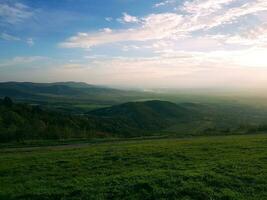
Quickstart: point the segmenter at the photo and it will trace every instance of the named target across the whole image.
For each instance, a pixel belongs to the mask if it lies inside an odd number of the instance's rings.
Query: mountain
[[[177,136],[202,135],[218,135],[247,133],[266,132],[267,128],[266,121],[266,114],[262,116],[254,110],[250,111],[245,111],[246,115],[242,117],[244,112],[239,113],[240,109],[238,109],[223,107],[223,111],[204,105],[189,103],[176,104],[166,101],[161,101],[157,100],[140,102],[130,102],[94,110],[83,115],[79,115],[45,110],[41,107],[22,103],[15,103],[8,97],[3,100],[0,99],[0,142],[6,142],[30,140],[57,139],[68,139],[108,137],[133,137],[155,135],[173,135]],[[251,115],[255,116],[254,120]],[[244,121],[246,122],[244,127]]]
[[[163,129],[172,124],[180,122],[180,123],[192,120],[198,116],[198,113],[189,106],[185,105],[179,105],[166,101],[152,100],[154,101],[136,102],[130,102],[106,108],[99,109],[88,112],[88,116],[95,116],[100,117],[104,119],[113,119],[123,122],[121,126],[123,126],[126,124],[137,130],[154,131]]]
[[[96,86],[96,85],[89,84],[82,82],[77,82],[69,81],[67,82],[60,82],[50,83],[53,85],[63,85],[75,88],[101,88],[100,86]]]
[[[192,118],[197,114],[184,105],[177,105],[169,102],[163,101],[131,102],[118,105],[108,108],[98,109],[90,112],[86,115],[72,115],[42,110],[39,106],[32,106],[24,104],[13,103],[10,98],[5,98],[4,100],[0,100],[0,142],[5,142],[17,140],[50,139],[86,138],[109,136],[124,137],[134,137],[154,134],[173,124],[181,123],[192,120]]]
[[[58,109],[79,112],[77,113],[82,113],[84,109],[78,110],[77,107],[81,108],[92,107],[92,105],[96,105],[96,107],[104,107],[101,105],[111,105],[125,102],[130,101],[151,97],[151,95],[147,93],[135,91],[129,91],[110,88],[101,86],[93,85],[81,82],[67,82],[45,83],[19,82],[2,82],[0,85],[0,98],[2,97],[8,96],[17,101],[21,102],[32,103],[40,105],[45,105],[50,108],[54,109]]]
[[[43,96],[47,95],[70,96],[74,96],[78,95],[79,96],[83,96],[87,94],[95,94],[109,92],[119,92],[119,90],[112,89],[91,85],[80,82],[67,82],[47,83],[43,83],[21,82],[2,82],[4,83],[0,83],[0,96],[7,96],[24,97],[29,95],[34,96],[43,95]]]

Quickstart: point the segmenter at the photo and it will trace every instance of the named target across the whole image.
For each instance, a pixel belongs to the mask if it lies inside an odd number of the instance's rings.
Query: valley
[[[21,83],[4,84],[8,91],[15,92],[6,92],[0,84],[0,138],[0,199],[110,199],[123,199],[127,196],[131,199],[197,199],[234,200],[245,199],[254,200],[267,198],[267,178],[266,146],[267,136],[267,111],[264,105],[237,102],[228,98],[203,96],[186,96],[175,94],[148,93],[101,88],[85,84],[72,82],[68,83],[41,84]],[[76,109],[76,105],[83,105]],[[26,91],[32,95],[24,94]]]

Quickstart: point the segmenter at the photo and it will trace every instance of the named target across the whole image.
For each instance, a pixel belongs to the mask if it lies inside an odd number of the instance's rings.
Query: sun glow
[[[252,67],[267,67],[267,49],[265,48],[256,48],[258,49],[253,49],[248,51],[242,55],[243,56],[238,57],[238,59],[241,65]]]

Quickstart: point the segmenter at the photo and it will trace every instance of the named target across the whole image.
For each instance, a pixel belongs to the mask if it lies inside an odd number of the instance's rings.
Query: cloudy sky
[[[82,81],[94,84],[129,87],[159,88],[164,87],[178,88],[225,87],[267,87],[267,0],[261,0],[102,0],[0,0],[0,81],[28,81],[41,82],[64,81]]]

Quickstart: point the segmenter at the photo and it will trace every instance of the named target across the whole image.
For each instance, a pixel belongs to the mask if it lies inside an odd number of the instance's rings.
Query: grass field
[[[218,199],[224,200],[239,199],[260,200],[267,199],[267,135],[249,135],[245,136],[225,136],[184,139],[161,139],[137,141],[126,141],[108,142],[97,144],[89,144],[31,148],[9,148],[0,150],[0,199],[124,199],[201,199],[205,200]]]

